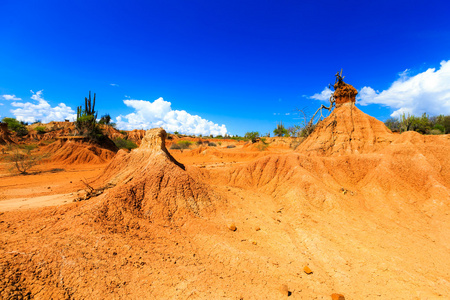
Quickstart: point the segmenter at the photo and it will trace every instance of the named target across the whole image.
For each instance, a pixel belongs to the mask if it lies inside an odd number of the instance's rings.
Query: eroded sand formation
[[[413,132],[393,134],[379,121],[361,112],[355,105],[353,87],[347,85],[344,92],[336,89],[336,108],[295,151],[283,146],[269,146],[267,151],[259,152],[243,147],[231,149],[201,146],[195,150],[169,152],[165,146],[165,130],[159,129],[147,130],[139,148],[130,152],[119,151],[91,184],[96,188],[106,188],[103,194],[88,200],[54,207],[4,212],[0,215],[0,297],[7,299],[31,298],[42,299],[58,298],[213,299],[340,299],[446,299],[450,293],[450,206],[450,135],[426,136]]]
[[[5,145],[12,144],[15,143],[11,140],[7,125],[8,124],[4,123],[0,122],[0,145]]]

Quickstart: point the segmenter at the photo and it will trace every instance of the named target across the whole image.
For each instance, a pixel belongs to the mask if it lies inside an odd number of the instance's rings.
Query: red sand
[[[236,148],[202,147],[196,150],[166,151],[162,131],[149,131],[138,149],[129,152],[119,151],[108,165],[88,166],[62,160],[65,170],[54,173],[45,171],[57,166],[55,162],[38,166],[42,173],[34,175],[2,177],[0,182],[0,267],[0,298],[11,299],[24,297],[43,299],[77,298],[188,299],[277,299],[288,297],[295,299],[358,299],[446,299],[450,293],[450,157],[450,135],[424,136],[411,131],[395,136],[382,123],[360,111],[352,102],[346,102],[334,110],[296,150],[286,146],[292,142],[270,141],[266,150],[260,152],[238,144]],[[95,188],[109,187],[102,195],[84,201],[30,209],[1,205],[16,198],[42,201],[42,197],[76,194],[82,187],[83,176]]]

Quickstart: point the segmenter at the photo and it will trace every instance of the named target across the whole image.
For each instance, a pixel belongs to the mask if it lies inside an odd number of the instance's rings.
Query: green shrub
[[[28,134],[28,131],[25,125],[26,123],[19,121],[14,118],[10,118],[7,117],[3,118],[2,122],[9,124],[8,125],[9,130],[16,132],[18,136],[24,136]]]
[[[441,134],[445,132],[445,128],[444,126],[440,124],[436,124],[431,131],[436,130],[440,131],[441,133]],[[434,133],[429,132],[432,134]]]
[[[276,129],[274,129],[273,133],[278,137],[289,136],[289,132],[288,131],[284,126],[281,122],[279,125],[278,123]]]
[[[109,125],[111,121],[111,116],[108,114],[106,114],[102,116],[98,123],[100,124]]]
[[[428,132],[432,135],[440,135],[444,133],[438,129],[433,129]]]
[[[244,136],[244,138],[252,141],[252,143],[255,143],[260,136],[260,133],[258,132],[247,132]]]
[[[170,147],[170,149],[177,150],[181,150],[181,149],[180,145],[173,143]]]
[[[395,118],[389,118],[384,122],[386,126],[387,127],[393,132],[399,132],[401,129],[401,125],[399,119]]]
[[[46,128],[43,126],[38,126],[34,129],[36,130],[38,134],[45,134],[46,132]]]
[[[183,140],[182,141],[178,141],[177,143],[180,147],[180,149],[188,149],[192,143],[193,142]]]
[[[17,146],[18,148],[28,150],[26,151],[30,151],[36,149],[38,146],[35,144],[30,144],[26,145],[21,145]]]
[[[126,149],[130,150],[136,148],[137,148],[137,146],[133,141],[121,138],[118,138],[114,139],[114,141],[115,145],[120,149]]]
[[[218,145],[214,144],[216,143],[210,142],[209,141],[208,146],[212,147],[216,147]]]

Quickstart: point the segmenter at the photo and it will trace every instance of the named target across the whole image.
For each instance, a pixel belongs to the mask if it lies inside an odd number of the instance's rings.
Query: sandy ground
[[[437,154],[431,154],[418,146],[411,154],[400,156],[401,149],[366,154],[316,157],[279,146],[260,151],[240,146],[235,148],[212,147],[170,152],[175,159],[185,165],[187,175],[214,196],[212,209],[187,218],[159,223],[144,217],[134,208],[121,208],[121,214],[114,219],[106,216],[105,207],[112,210],[121,186],[106,190],[101,196],[78,202],[72,202],[85,187],[83,179],[98,189],[102,183],[96,180],[106,172],[107,164],[91,165],[68,165],[46,164],[37,167],[34,175],[9,175],[4,164],[0,181],[0,298],[12,299],[252,299],[338,299],[337,293],[348,299],[450,299],[450,290],[449,165]],[[437,140],[426,147],[441,146],[443,140]],[[413,179],[395,172],[415,174]],[[423,163],[416,167],[415,162],[422,159]],[[307,266],[312,272],[305,272]]]
[[[71,202],[77,197],[79,191],[82,191],[85,187],[81,180],[89,182],[100,174],[106,164],[92,166],[86,165],[72,166],[49,164],[40,165],[35,167],[31,170],[29,175],[17,175],[15,171],[9,171],[9,165],[4,164],[3,176],[0,179],[0,211],[22,210],[32,208],[61,205]]]

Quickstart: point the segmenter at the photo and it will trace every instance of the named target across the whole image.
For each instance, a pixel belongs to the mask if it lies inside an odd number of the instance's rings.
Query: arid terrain
[[[304,140],[273,138],[255,143],[224,140],[216,147],[196,144],[187,150],[169,150],[171,143],[163,129],[136,131],[132,135],[140,147],[130,151],[101,148],[82,140],[65,137],[63,122],[57,141],[47,145],[43,139],[35,151],[53,154],[25,175],[9,172],[11,163],[5,160],[0,161],[0,299],[284,299],[450,299],[450,135],[427,136],[412,132],[394,134],[380,121],[365,114],[351,101],[344,101]]]

